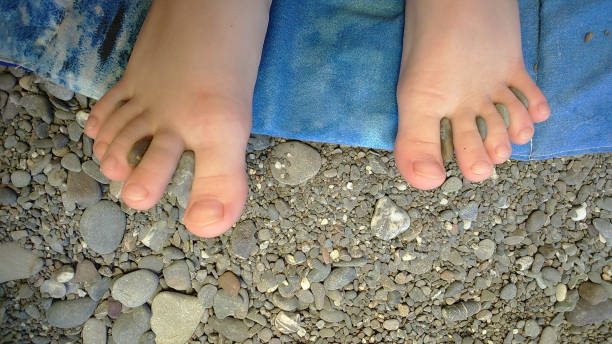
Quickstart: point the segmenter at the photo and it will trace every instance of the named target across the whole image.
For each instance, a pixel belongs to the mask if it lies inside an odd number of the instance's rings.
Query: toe
[[[489,157],[494,164],[499,164],[505,162],[510,157],[511,151],[511,147],[506,126],[502,117],[497,113],[497,109],[490,103],[481,111],[481,115],[484,119],[486,123],[487,133],[484,143],[485,148],[488,153]]]
[[[527,100],[528,104],[528,112],[533,122],[541,122],[546,120],[550,115],[550,109],[545,96],[536,84],[526,72],[518,73],[518,75],[514,81],[513,79],[513,86],[518,92],[522,93]]]
[[[394,153],[397,167],[402,175],[413,187],[424,190],[432,189],[441,185],[445,179],[445,172],[441,154],[440,131],[440,115],[407,106],[399,105],[399,108],[400,113],[398,131],[394,149]]]
[[[243,147],[242,143],[230,146],[224,143],[211,147],[201,147],[194,149],[195,155],[195,173],[188,206],[183,221],[187,228],[197,236],[209,238],[219,236],[228,230],[237,220],[241,214],[246,200],[247,190],[247,180],[244,153],[246,142],[246,138]]]
[[[514,94],[510,89],[506,88],[501,92],[499,99],[499,103],[504,104],[508,109],[510,116],[510,125],[508,129],[510,139],[516,144],[525,144],[532,138],[534,131],[533,123],[527,109],[519,99]]]
[[[452,119],[453,139],[456,152],[458,166],[466,178],[473,182],[479,182],[488,178],[491,174],[493,170],[492,163],[483,144],[482,139],[476,125],[475,114],[470,112],[454,114]],[[488,128],[486,136],[490,135]]]
[[[109,146],[104,155],[101,161],[100,168],[103,174],[109,179],[117,181],[125,181],[129,176],[133,169],[129,164],[127,159],[131,149],[138,140],[151,135],[153,129],[150,120],[146,117],[142,116],[138,116],[125,125]]]
[[[102,125],[106,120],[121,104],[130,98],[130,94],[127,87],[124,82],[121,80],[111,88],[106,93],[92,108],[89,117],[85,126],[84,131],[91,138],[96,139],[99,131]]]
[[[117,136],[120,131],[136,116],[142,113],[143,110],[141,105],[135,100],[131,100],[123,105],[113,113],[105,119],[96,136],[93,148],[93,152],[96,157],[101,160],[104,156],[110,144]]]
[[[130,175],[123,187],[121,196],[124,202],[132,208],[142,210],[151,208],[161,197],[173,174],[184,147],[182,140],[173,133],[165,132],[156,132],[148,149],[142,160]]]

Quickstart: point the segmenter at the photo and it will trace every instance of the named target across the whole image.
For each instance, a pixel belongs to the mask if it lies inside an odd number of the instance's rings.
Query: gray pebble
[[[517,286],[513,283],[508,283],[501,289],[500,294],[500,298],[507,301],[510,300],[514,299],[517,295]]]
[[[245,318],[247,313],[248,307],[248,300],[244,300],[241,295],[233,296],[223,290],[218,290],[215,295],[213,299],[213,308],[215,315],[218,319],[223,319],[229,316],[233,316],[236,318]]]
[[[141,269],[124,275],[118,278],[112,286],[111,294],[114,299],[120,302],[125,306],[130,307],[137,307],[143,304],[153,296],[157,288],[159,280],[156,274],[148,270]]]
[[[94,264],[89,260],[83,260],[77,264],[74,279],[75,282],[80,283],[88,283],[90,284],[100,280],[101,278]]]
[[[14,242],[8,242],[0,245],[0,283],[15,280],[27,278],[37,274],[43,268],[43,261],[40,257],[36,255],[30,250],[23,249],[20,245]]]
[[[43,139],[47,138],[49,135],[49,124],[43,121],[39,121],[35,126],[34,128],[36,134],[38,138]]]
[[[449,178],[442,184],[441,189],[443,193],[447,194],[459,191],[462,187],[462,183],[461,179],[455,176],[453,176]]]
[[[167,193],[171,196],[175,197],[179,206],[186,210],[189,198],[194,174],[195,162],[195,157],[193,152],[189,151],[183,153],[180,159],[176,170],[172,178],[172,181],[167,189]]]
[[[273,294],[271,300],[270,300],[275,306],[284,311],[291,312],[295,311],[296,310],[298,306],[298,302],[297,298],[293,296],[289,297],[284,297],[278,292]]]
[[[152,271],[156,273],[160,273],[162,271],[163,267],[163,260],[158,256],[152,255],[151,255],[143,257],[141,260],[138,261],[138,267],[141,269],[147,269]]]
[[[142,305],[126,313],[121,314],[114,322],[112,326],[112,339],[115,344],[130,344],[137,343],[141,335],[150,329],[151,311],[147,305]]]
[[[74,95],[74,91],[65,88],[52,82],[46,81],[42,84],[46,92],[51,95],[59,99],[64,101],[68,101],[72,99]]]
[[[24,187],[30,184],[31,180],[31,175],[27,171],[19,170],[15,170],[11,175],[11,182],[15,187],[20,188]]]
[[[81,335],[83,340],[83,344],[107,344],[107,329],[104,321],[94,318],[90,318],[84,323]]]
[[[17,83],[17,80],[12,74],[8,73],[1,73],[0,76],[0,90],[7,91],[8,91],[12,90]]]
[[[539,325],[535,320],[531,319],[530,319],[525,322],[524,329],[525,336],[529,337],[530,338],[536,338],[540,333],[541,329]]]
[[[481,307],[480,303],[473,301],[464,301],[442,308],[441,314],[444,319],[449,322],[453,322],[462,321],[472,316],[480,311]]]
[[[94,179],[98,182],[102,184],[109,184],[110,180],[103,175],[98,164],[92,160],[88,160],[88,161],[83,162],[81,166],[82,170],[89,176]]]
[[[608,242],[612,242],[612,223],[610,219],[600,218],[595,218],[597,219],[593,219],[592,223],[595,228],[604,238],[608,240]]]
[[[462,220],[467,221],[474,221],[477,219],[478,213],[478,204],[474,201],[470,202],[465,206],[459,210],[459,216]]]
[[[189,290],[191,287],[191,279],[189,271],[188,266],[185,260],[177,260],[167,266],[163,270],[164,280],[169,287],[178,290]]]
[[[341,289],[345,286],[352,282],[356,277],[356,270],[351,267],[339,267],[341,268],[336,268],[332,270],[328,277],[324,280],[324,285],[327,290],[336,290]]]
[[[545,224],[547,220],[547,215],[543,212],[539,210],[536,210],[530,214],[526,222],[526,226],[525,227],[528,233],[533,233],[541,229]]]
[[[63,167],[68,170],[74,172],[80,172],[81,170],[81,163],[79,158],[76,154],[72,153],[68,153],[62,157],[61,162],[62,167]]]
[[[55,134],[52,138],[53,146],[55,149],[59,149],[64,147],[67,146],[70,141],[68,137],[62,134]]]
[[[216,317],[212,317],[209,319],[209,323],[215,331],[222,335],[223,337],[236,342],[240,343],[246,340],[250,336],[248,328],[244,322],[240,320],[232,318],[218,319]]]
[[[88,297],[73,300],[55,301],[46,312],[47,320],[52,326],[62,328],[73,328],[81,325],[92,315],[97,305],[97,302]]]
[[[48,294],[50,297],[55,298],[63,298],[66,294],[66,286],[62,283],[58,282],[54,280],[46,280],[41,284],[40,288],[40,292],[43,294]]]
[[[151,328],[156,336],[156,343],[161,344],[184,343],[190,339],[199,323],[205,310],[197,298],[195,297],[172,292],[160,292],[154,298],[151,305],[152,314],[151,323]]]
[[[101,192],[99,184],[92,178],[83,172],[71,172],[68,173],[67,184],[67,197],[71,200],[83,207],[91,207],[100,201],[101,197]]]
[[[540,337],[538,344],[556,344],[557,342],[557,336],[558,338],[557,329],[554,327],[549,326],[545,328],[544,329]]]
[[[89,295],[93,300],[99,301],[106,293],[110,289],[111,283],[111,279],[108,277],[104,277],[99,280],[94,282],[90,284],[85,284],[85,288]]]
[[[67,129],[68,131],[68,135],[71,141],[76,142],[80,141],[83,130],[76,122],[72,122],[68,125]]]
[[[17,199],[17,195],[15,191],[8,187],[4,186],[0,187],[0,205],[11,205],[15,203]]]
[[[383,322],[383,328],[389,331],[394,331],[398,329],[400,324],[399,320],[395,319],[388,319]]]
[[[585,301],[591,305],[596,305],[605,301],[609,298],[605,288],[600,285],[588,281],[581,284],[578,290],[581,298]]]
[[[559,283],[561,280],[562,276],[560,272],[556,269],[551,267],[545,267],[541,270],[542,276],[543,278],[553,283]]]
[[[464,287],[462,282],[460,281],[454,281],[447,287],[445,293],[445,297],[452,297],[458,294],[462,291]]]
[[[320,313],[320,318],[326,322],[335,323],[343,321],[345,317],[345,313],[341,311],[337,310],[322,310]]]
[[[612,197],[608,197],[600,199],[596,203],[599,208],[612,212]]]
[[[480,241],[474,251],[475,254],[479,260],[483,261],[488,259],[492,257],[495,251],[496,246],[494,242],[492,240],[488,239],[483,239],[485,240]]]
[[[249,140],[248,138],[247,151],[259,151],[267,149],[270,145],[271,139],[271,137],[266,135],[252,134],[251,134]]]
[[[84,211],[80,221],[80,233],[90,249],[100,254],[107,254],[113,252],[120,244],[124,234],[126,225],[126,217],[122,210],[114,203],[110,201],[103,200],[88,208]]]
[[[576,326],[584,326],[601,322],[605,320],[612,320],[612,300],[609,299],[596,305],[590,305],[587,301],[580,299],[573,310],[566,313],[565,316],[568,322]]]
[[[237,224],[235,228],[232,229],[230,238],[231,242],[230,249],[230,253],[239,258],[244,259],[248,259],[251,255],[255,253],[258,247],[256,238],[254,237],[257,230],[253,221],[248,220]]]
[[[217,293],[217,287],[211,284],[209,284],[202,286],[202,287],[199,291],[197,296],[204,308],[209,308],[213,306],[214,302],[214,298]]]
[[[371,228],[374,234],[379,238],[383,240],[391,240],[408,229],[410,225],[410,218],[407,212],[403,209],[397,206],[390,198],[385,196],[379,199],[376,204],[374,214],[371,220]]]
[[[303,183],[316,175],[320,168],[322,163],[320,154],[313,148],[301,142],[293,141],[280,144],[274,147],[269,158],[271,172],[274,179],[283,184],[296,185]]]
[[[41,95],[33,94],[28,94],[20,98],[20,105],[24,107],[28,114],[32,115],[33,117],[42,119],[45,123],[51,124],[53,121],[53,108],[51,104],[47,98]]]
[[[331,264],[326,264],[322,263],[319,259],[313,259],[311,265],[312,263],[312,270],[309,271],[307,275],[307,279],[312,283],[324,281],[329,275],[331,271]]]

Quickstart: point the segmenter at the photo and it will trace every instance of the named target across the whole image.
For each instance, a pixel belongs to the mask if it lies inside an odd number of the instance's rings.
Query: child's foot
[[[396,163],[403,177],[413,186],[420,189],[429,189],[437,187],[443,183],[446,177],[441,155],[440,132],[440,120],[446,116],[452,123],[453,138],[458,164],[465,177],[475,183],[490,177],[494,165],[507,161],[511,152],[510,140],[517,144],[528,143],[534,132],[533,123],[546,120],[550,112],[545,97],[526,72],[522,55],[518,6],[515,0],[494,1],[488,0],[407,0],[401,72],[397,92],[399,112],[399,122],[395,150]],[[496,110],[495,104],[504,104],[510,111],[510,125],[507,130],[503,119]],[[476,126],[477,115],[486,120],[487,128],[486,138],[483,143]],[[527,109],[512,91],[511,87],[523,93],[529,104]]]
[[[244,154],[251,126],[251,112],[252,96],[268,20],[269,0],[245,1],[156,0],[150,9],[131,56],[124,76],[93,108],[85,130],[88,135],[95,139],[94,153],[101,161],[102,172],[111,180],[125,181],[121,195],[126,204],[135,209],[149,209],[160,199],[184,150],[192,150],[195,154],[195,174],[188,206],[183,221],[187,228],[195,234],[204,237],[218,236],[230,228],[240,215],[246,199],[247,185]],[[134,143],[144,138],[153,138],[149,148],[137,167],[130,166],[126,158]]]

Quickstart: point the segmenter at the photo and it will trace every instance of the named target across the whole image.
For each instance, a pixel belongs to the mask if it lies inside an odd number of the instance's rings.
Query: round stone
[[[531,338],[535,338],[539,335],[541,330],[540,327],[536,321],[532,319],[530,319],[525,322],[524,331],[526,336]]]
[[[400,324],[399,320],[395,319],[388,319],[383,322],[383,328],[390,331],[394,331],[398,329]]]
[[[161,292],[156,295],[151,304],[152,316],[150,323],[152,331],[156,334],[156,343],[161,344],[184,343],[190,339],[199,323],[205,310],[197,298],[195,297],[172,292]]]
[[[124,234],[126,226],[126,217],[121,208],[111,201],[104,200],[88,208],[84,211],[80,221],[80,232],[87,246],[94,251],[100,254],[107,254],[113,252],[120,244]]]
[[[316,175],[320,169],[322,161],[319,153],[311,147],[301,142],[293,141],[280,144],[274,147],[271,153],[270,163],[270,167],[272,175],[277,181],[283,184],[296,185],[303,183]]]
[[[532,212],[527,219],[525,227],[528,233],[532,233],[537,231],[541,229],[543,227],[547,220],[547,215],[543,212],[539,210],[535,210],[537,211]]]
[[[73,328],[81,325],[92,315],[97,305],[97,302],[88,297],[78,299],[61,301],[55,301],[46,312],[47,320],[52,326],[62,328]]]
[[[341,289],[345,286],[352,282],[356,277],[356,270],[351,267],[339,267],[341,268],[336,268],[332,270],[328,277],[324,280],[324,285],[327,290],[336,290]]]
[[[82,333],[83,344],[107,344],[107,329],[104,321],[95,318],[91,318],[87,320],[83,326]]]
[[[17,195],[15,191],[8,187],[4,186],[5,187],[0,187],[0,205],[10,205],[15,203],[17,199]]]
[[[257,249],[257,241],[255,237],[257,230],[253,221],[247,220],[236,225],[236,227],[231,230],[231,241],[230,252],[235,256],[242,259],[248,259],[251,255],[255,253]]]
[[[187,290],[191,288],[191,279],[189,271],[187,264],[184,260],[179,260],[172,263],[163,269],[163,273],[166,284],[171,288],[178,290]]]
[[[442,184],[441,189],[443,193],[447,194],[459,191],[462,187],[462,183],[461,179],[455,176],[453,176],[449,178]]]
[[[70,171],[76,172],[80,172],[82,168],[81,167],[81,163],[79,158],[76,154],[72,153],[68,153],[62,157],[61,162],[62,167]]]
[[[496,246],[495,244],[492,240],[488,239],[484,239],[478,243],[478,245],[474,251],[475,254],[479,260],[483,261],[488,259],[492,257],[495,251]]]
[[[592,305],[596,305],[603,302],[607,300],[608,296],[605,288],[601,285],[590,282],[585,282],[580,285],[579,289],[579,293],[580,297]]]
[[[26,171],[20,170],[16,170],[18,171],[14,171],[11,175],[11,181],[14,186],[18,188],[21,188],[26,186],[30,184],[31,178],[31,174]]]
[[[66,286],[62,283],[52,280],[46,280],[40,285],[40,290],[42,294],[48,294],[50,297],[55,298],[63,298],[66,294]]]
[[[138,343],[140,336],[144,334],[150,327],[151,311],[147,305],[142,305],[126,313],[119,315],[112,325],[112,339],[115,344],[127,344]]]
[[[137,307],[147,302],[154,294],[157,288],[159,280],[157,275],[150,271],[142,269],[129,273],[118,278],[112,287],[111,292],[112,297],[127,307]]]
[[[229,295],[236,296],[239,294],[240,286],[240,282],[238,278],[234,273],[230,271],[226,271],[221,275],[219,277],[217,282],[218,282],[219,287],[229,294]]]
[[[502,288],[500,294],[500,298],[507,301],[515,298],[517,294],[517,288],[515,284],[513,283],[509,283]]]

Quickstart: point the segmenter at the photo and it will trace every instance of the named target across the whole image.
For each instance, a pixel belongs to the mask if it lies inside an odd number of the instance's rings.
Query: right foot
[[[240,216],[246,200],[247,184],[244,154],[251,127],[252,96],[268,20],[270,0],[245,1],[231,0],[210,1],[190,0],[156,0],[147,15],[123,77],[93,108],[85,129],[86,134],[94,139],[94,153],[101,162],[101,170],[111,180],[124,181],[121,197],[128,206],[142,210],[150,208],[160,199],[184,150],[192,150],[195,155],[195,173],[189,201],[182,223],[193,233],[202,237],[212,237],[220,235],[229,229]],[[143,138],[153,138],[141,162],[135,168],[128,164],[127,157],[133,145]]]

